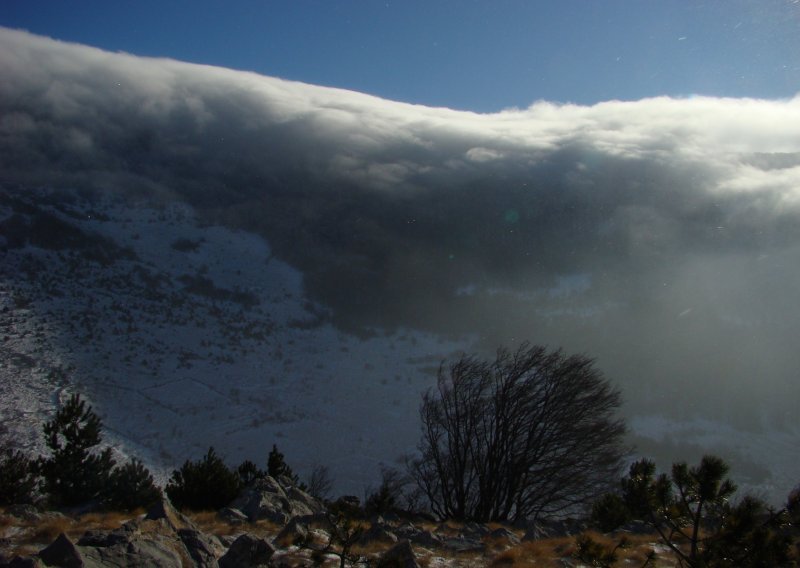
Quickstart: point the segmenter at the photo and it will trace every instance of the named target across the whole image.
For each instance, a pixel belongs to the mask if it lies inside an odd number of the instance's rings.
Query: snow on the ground
[[[679,447],[693,447],[703,452],[718,455],[732,466],[729,475],[737,484],[741,495],[748,492],[767,499],[776,505],[784,504],[791,488],[795,486],[800,475],[797,458],[800,447],[800,430],[781,430],[766,426],[760,431],[749,431],[738,429],[729,424],[700,418],[679,421],[664,415],[641,415],[630,418],[628,422],[629,428],[643,439],[648,439],[658,442],[668,441]],[[746,466],[753,463],[766,474],[764,478],[748,478]],[[656,463],[660,471],[668,472],[672,463]],[[681,460],[695,466],[698,462],[684,456]]]
[[[380,465],[399,465],[404,454],[414,451],[419,435],[418,411],[421,393],[433,386],[440,361],[463,349],[469,351],[474,338],[447,339],[413,330],[375,331],[370,337],[354,337],[331,326],[326,307],[314,304],[304,295],[302,274],[273,256],[268,244],[257,235],[216,226],[201,226],[190,207],[177,204],[158,207],[114,201],[87,201],[65,194],[27,190],[0,201],[0,224],[20,216],[47,215],[81,231],[82,239],[61,242],[58,232],[42,245],[13,246],[0,236],[0,412],[4,437],[35,454],[44,450],[40,427],[70,393],[82,393],[104,420],[106,440],[125,454],[136,455],[150,466],[162,482],[186,459],[199,459],[212,444],[233,466],[248,458],[263,467],[274,442],[301,477],[317,464],[328,465],[337,481],[336,491],[362,495],[366,486],[376,484]],[[641,441],[701,446],[723,456],[734,455],[769,474],[739,484],[779,503],[798,480],[796,461],[800,432],[779,431],[743,432],[721,423],[698,420],[683,423],[669,418],[667,408],[663,416],[633,416],[628,425]],[[585,286],[585,276],[564,283],[565,294]],[[733,479],[742,481],[741,471],[732,470]],[[647,446],[636,450],[647,456]]]
[[[329,465],[339,491],[361,494],[367,485],[376,483],[380,464],[394,465],[417,444],[419,394],[433,385],[439,361],[469,346],[469,337],[457,342],[409,330],[386,333],[379,330],[369,339],[342,333],[327,323],[326,310],[305,298],[301,274],[272,256],[268,244],[258,236],[219,227],[200,227],[190,209],[178,205],[159,209],[120,203],[53,202],[43,209],[89,234],[97,234],[130,251],[104,267],[76,249],[10,248],[3,255],[0,304],[3,315],[1,409],[3,420],[21,446],[42,452],[41,423],[54,412],[58,399],[77,391],[89,399],[104,421],[107,440],[142,458],[164,478],[186,459],[199,459],[212,444],[233,465],[247,458],[263,466],[274,442],[301,476],[317,464]],[[12,214],[7,205],[0,219]]]

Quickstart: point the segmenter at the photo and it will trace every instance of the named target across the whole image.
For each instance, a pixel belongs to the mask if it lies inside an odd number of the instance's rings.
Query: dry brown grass
[[[252,531],[248,531],[261,537],[265,537],[277,535],[282,530],[283,526],[267,520],[261,520],[254,523],[246,525],[253,530]]]
[[[617,549],[618,562],[622,565],[626,563],[633,565],[641,565],[646,560],[648,553],[653,550],[653,544],[661,540],[656,534],[651,535],[625,535],[626,545]],[[615,536],[589,531],[586,534],[596,541],[602,544],[612,550],[620,541],[623,535]],[[671,555],[661,555],[666,558],[673,559]]]
[[[0,514],[0,535],[3,535],[7,529],[15,525],[16,521],[12,516],[4,514]]]
[[[185,513],[188,518],[203,532],[220,536],[228,536],[242,531],[243,527],[247,527],[250,525],[234,525],[222,519],[213,511],[203,511],[199,512]]]
[[[272,537],[279,533],[283,527],[267,520],[261,520],[254,523],[234,524],[220,518],[216,512],[212,511],[200,511],[196,512],[183,512],[201,531],[219,536],[229,536],[244,532],[252,534],[259,537]]]
[[[86,530],[92,529],[99,530],[113,530],[120,527],[125,523],[131,520],[141,516],[145,513],[144,509],[138,509],[131,512],[114,512],[90,513],[80,516],[78,520],[78,525]]]
[[[374,541],[363,544],[356,544],[352,549],[354,553],[366,556],[378,555],[384,552],[394,545],[390,542]]]
[[[66,517],[58,517],[44,519],[38,523],[22,525],[27,527],[21,540],[22,542],[32,544],[49,544],[54,540],[62,533],[68,533],[72,532],[74,521]]]
[[[524,542],[519,545],[498,553],[490,560],[489,565],[499,568],[504,567],[520,567],[535,566],[539,567],[562,566],[564,558],[573,558],[577,550],[576,537],[561,537]],[[629,565],[635,566],[643,564],[657,539],[654,535],[627,535],[627,545],[623,548],[617,548],[618,566]],[[612,550],[621,539],[590,531],[585,533],[594,540]],[[664,560],[672,561],[671,557],[661,556]]]
[[[571,555],[574,550],[574,539],[570,537],[555,538],[527,541],[496,554],[487,564],[494,566],[562,566],[560,559]]]
[[[75,542],[88,530],[113,530],[135,517],[137,513],[91,513],[75,518],[64,516],[46,515],[37,521],[20,519],[7,515],[0,516],[1,532],[4,538],[8,538],[8,548],[12,554],[29,555],[37,552],[50,544],[62,533]]]

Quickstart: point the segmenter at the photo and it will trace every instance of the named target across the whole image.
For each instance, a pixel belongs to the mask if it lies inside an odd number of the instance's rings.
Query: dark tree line
[[[485,522],[523,519],[565,512],[590,503],[608,489],[610,481],[618,477],[625,449],[622,443],[624,424],[615,414],[621,403],[620,395],[594,367],[591,359],[579,355],[567,356],[562,352],[525,344],[513,352],[500,348],[494,361],[484,361],[465,355],[447,367],[441,365],[436,389],[424,395],[421,407],[422,437],[419,447],[420,455],[410,464],[413,477],[426,496],[434,513],[441,517]]]
[[[19,452],[6,448],[0,457],[0,504],[32,503],[41,496],[51,505],[57,507],[71,507],[88,504],[122,510],[128,510],[149,505],[161,497],[161,491],[156,487],[152,476],[142,463],[135,459],[120,466],[116,463],[109,448],[102,451],[98,449],[102,441],[102,421],[79,395],[72,395],[52,419],[44,424],[43,431],[49,454],[34,460],[29,459]]]

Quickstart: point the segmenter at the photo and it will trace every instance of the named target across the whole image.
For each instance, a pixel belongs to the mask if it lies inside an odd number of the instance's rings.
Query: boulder
[[[218,564],[220,568],[254,568],[268,565],[269,561],[275,550],[266,540],[247,534],[243,534],[236,539],[231,545],[228,551],[219,559]]]
[[[161,500],[154,504],[147,512],[144,520],[163,520],[172,530],[176,531],[183,528],[192,529],[197,529],[194,525],[188,518],[177,511],[165,495]]]
[[[400,537],[404,539],[410,539],[410,535],[418,533],[421,530],[411,523],[405,523],[395,528],[393,532]]]
[[[190,566],[191,562],[185,552],[176,548],[174,540],[155,538],[137,538],[126,544],[122,544],[109,547],[85,548],[81,549],[88,566],[111,566],[117,568],[169,568],[185,566]]]
[[[580,534],[588,529],[588,523],[572,519],[556,520],[545,520],[529,523],[522,540],[526,541],[557,537],[572,536]]]
[[[323,513],[325,509],[324,505],[316,499],[293,485],[286,490],[278,481],[269,476],[258,480],[252,485],[245,489],[242,493],[231,505],[231,509],[238,509],[252,522],[264,519],[280,524],[286,524],[292,517],[301,516],[308,516]]]
[[[391,543],[393,544],[398,542],[398,537],[392,532],[382,523],[372,523],[368,530],[365,531],[361,537],[359,542],[363,545],[373,542]]]
[[[504,527],[500,527],[488,533],[487,537],[494,539],[501,540],[505,540],[512,545],[516,545],[520,543],[520,539],[515,533],[508,529]]]
[[[229,548],[233,543],[242,533],[231,535],[219,535],[218,538],[221,544],[225,549]]]
[[[431,532],[426,530],[418,530],[407,535],[407,539],[416,544],[418,544],[427,548],[433,548],[440,547],[443,541]]]
[[[264,519],[280,524],[285,524],[294,516],[291,502],[281,486],[272,477],[266,477],[245,489],[239,497],[231,503],[231,508],[238,509],[252,522]]]
[[[87,531],[79,541],[78,549],[84,561],[84,568],[92,568],[96,566],[112,566],[116,568],[135,568],[158,567],[169,568],[177,566],[196,566],[204,568],[217,568],[216,556],[222,552],[223,548],[214,537],[209,537],[192,527],[174,529],[175,525],[186,523],[181,516],[168,508],[161,507],[161,514],[156,511],[151,511],[150,518],[130,521],[121,527],[111,531]]]
[[[409,541],[403,540],[396,544],[382,555],[378,560],[376,566],[378,568],[420,568]]]
[[[226,522],[231,525],[240,525],[245,524],[249,521],[248,516],[238,509],[228,507],[220,510],[217,514],[218,518]]]
[[[279,533],[272,541],[277,545],[283,547],[287,547],[305,541],[308,537],[309,532],[307,524],[303,520],[307,517],[293,517],[290,521]]]
[[[198,568],[217,568],[217,557],[223,553],[223,549],[217,538],[212,535],[207,535],[195,529],[178,529],[178,536],[194,562],[194,565]]]
[[[56,566],[62,568],[80,568],[84,566],[84,562],[80,553],[76,547],[63,532],[49,546],[39,551],[38,556],[46,566]]]
[[[486,535],[490,533],[490,529],[486,525],[474,522],[466,522],[460,532],[462,536],[466,538],[479,539]]]
[[[444,548],[450,551],[458,553],[473,552],[483,552],[485,549],[485,544],[479,540],[475,540],[462,537],[458,537],[456,538],[450,538],[444,539],[441,543],[442,548]]]
[[[288,498],[292,503],[297,515],[316,514],[325,512],[326,508],[320,501],[309,494],[296,487],[290,487],[286,492]],[[300,512],[300,508],[305,508],[309,512]]]
[[[135,535],[138,529],[138,523],[130,522],[114,530],[87,530],[76,544],[80,547],[108,547],[129,542]]]
[[[427,530],[421,529],[410,523],[405,523],[391,531],[401,540],[408,540],[415,544],[431,549],[441,547],[444,540],[448,537],[444,535],[439,535]]]

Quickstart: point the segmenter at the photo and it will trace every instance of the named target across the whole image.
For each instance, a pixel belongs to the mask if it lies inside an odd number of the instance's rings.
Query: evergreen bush
[[[41,488],[53,506],[74,506],[101,499],[104,489],[108,484],[110,473],[114,465],[110,448],[98,453],[95,448],[100,444],[102,424],[100,418],[81,400],[80,395],[74,394],[56,414],[55,418],[44,425],[46,444],[50,451],[50,457],[40,459],[37,466],[42,478]]]
[[[109,476],[109,482],[105,491],[104,500],[107,507],[114,510],[130,511],[139,508],[147,508],[162,499],[162,492],[155,484],[152,476],[148,469],[137,458],[114,469]]]
[[[166,488],[166,493],[174,505],[180,508],[195,510],[217,510],[226,506],[237,497],[243,486],[238,474],[227,467],[221,458],[215,453],[214,448],[210,447],[206,455],[201,460],[194,462],[187,460],[180,469],[173,472]]]
[[[629,521],[633,520],[632,515],[621,496],[615,493],[606,493],[592,506],[591,518],[592,524],[604,532],[610,532],[618,528]]]
[[[16,451],[9,447],[4,447],[0,452],[0,505],[29,504],[35,502],[36,489],[38,481],[35,471],[35,464],[20,451]]]

